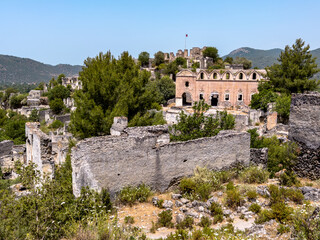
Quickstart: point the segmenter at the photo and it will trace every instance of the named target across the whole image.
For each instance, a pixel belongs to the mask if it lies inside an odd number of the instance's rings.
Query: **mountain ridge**
[[[78,75],[82,68],[83,67],[79,65],[61,64],[53,65],[47,64],[28,58],[24,58],[8,55],[0,54],[0,83],[31,83],[48,82],[52,77],[56,77],[60,74],[64,74],[67,76],[73,76]]]

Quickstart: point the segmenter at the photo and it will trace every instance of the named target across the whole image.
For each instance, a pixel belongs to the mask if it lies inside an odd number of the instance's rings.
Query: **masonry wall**
[[[320,93],[311,93],[309,94],[293,94],[292,99],[290,111],[289,126],[290,124],[289,133],[289,139],[294,141],[299,144],[300,150],[300,154],[295,169],[298,175],[302,177],[307,177],[313,179],[320,179]]]
[[[231,131],[223,131],[215,137],[205,138],[184,142],[178,142],[166,144],[162,144],[158,140],[163,138],[162,133],[166,134],[162,129],[160,135],[145,134],[141,135],[137,134],[130,134],[126,136],[113,137],[109,136],[89,138],[78,143],[72,150],[73,186],[74,194],[78,197],[82,187],[87,186],[98,191],[102,188],[106,188],[110,191],[112,196],[126,185],[137,185],[144,183],[159,191],[164,191],[174,182],[184,176],[191,175],[196,166],[207,167],[211,169],[218,169],[227,168],[240,162],[248,165],[250,157],[250,137],[248,133],[238,133]]]

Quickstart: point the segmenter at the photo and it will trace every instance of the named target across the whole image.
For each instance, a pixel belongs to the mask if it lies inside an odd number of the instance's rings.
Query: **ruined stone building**
[[[216,107],[227,107],[248,106],[251,100],[252,95],[258,92],[258,84],[260,80],[265,79],[266,71],[261,69],[251,69],[245,70],[241,67],[237,65],[231,65],[224,69],[217,69],[210,72],[205,70],[201,70],[198,72],[193,72],[189,70],[183,70],[178,73],[176,77],[176,106],[191,106],[196,101],[203,100],[210,105]]]
[[[72,90],[77,90],[82,89],[82,83],[79,79],[78,77],[66,77],[62,78],[62,85],[66,87],[69,85],[70,85]]]

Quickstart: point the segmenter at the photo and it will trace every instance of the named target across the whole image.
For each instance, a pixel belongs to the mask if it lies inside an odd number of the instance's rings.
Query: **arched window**
[[[204,99],[203,94],[204,93],[200,93],[199,98],[199,100],[203,100]]]
[[[238,95],[238,101],[243,101],[243,95],[244,94],[240,93]]]
[[[239,75],[239,79],[242,80],[243,78],[243,73],[240,73]]]
[[[226,79],[230,79],[230,73],[226,73]]]
[[[214,73],[213,75],[213,79],[217,79],[217,73]]]
[[[257,77],[256,73],[253,73],[252,78],[255,80]]]
[[[225,101],[229,101],[230,100],[230,96],[229,93],[226,93],[225,96]]]
[[[189,82],[187,80],[185,83],[186,88],[187,87],[189,87]]]
[[[203,71],[200,75],[200,79],[204,79],[204,74]]]

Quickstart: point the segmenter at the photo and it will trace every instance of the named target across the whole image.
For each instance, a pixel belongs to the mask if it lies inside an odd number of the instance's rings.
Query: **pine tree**
[[[297,39],[290,49],[289,45],[285,47],[285,51],[281,53],[280,57],[278,58],[279,64],[275,64],[267,69],[267,74],[270,80],[269,85],[275,92],[290,93],[302,93],[306,91],[311,91],[316,89],[319,83],[315,80],[311,79],[316,73],[320,71],[317,67],[315,60],[309,50],[310,46],[308,45],[304,47],[305,42],[301,39]]]

